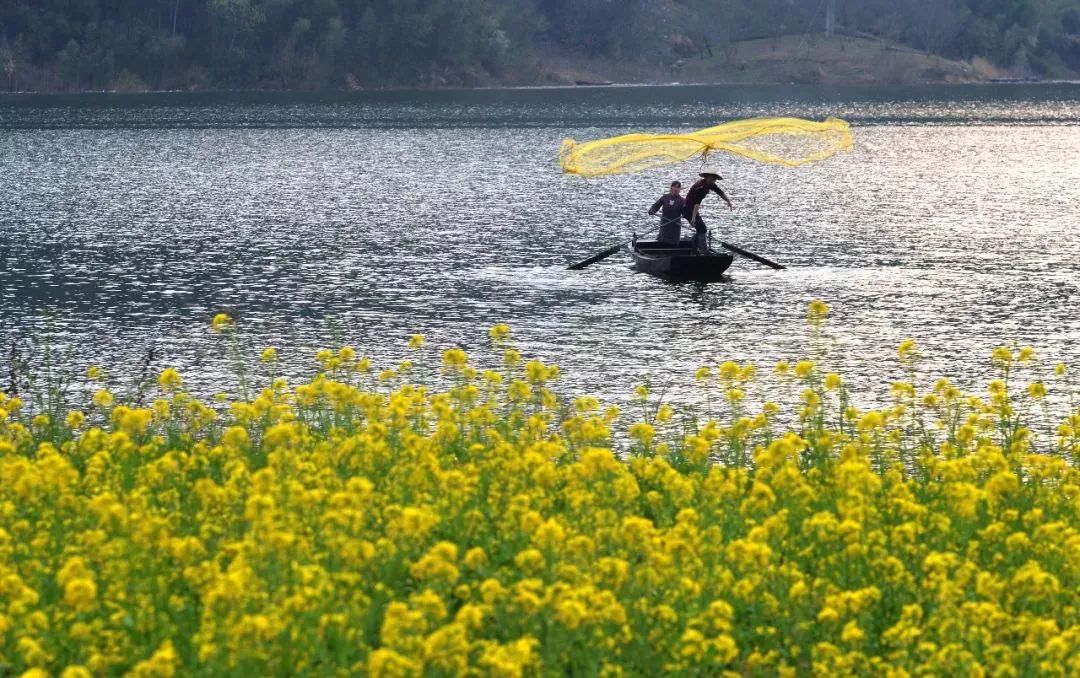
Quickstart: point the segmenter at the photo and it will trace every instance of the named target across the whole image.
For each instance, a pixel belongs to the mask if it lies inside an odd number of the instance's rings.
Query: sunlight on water
[[[987,375],[990,348],[1011,341],[1038,346],[1048,362],[1078,358],[1080,245],[1080,86],[1037,88],[813,89],[687,88],[352,95],[232,96],[0,98],[0,337],[5,361],[11,342],[46,337],[78,364],[133,365],[153,344],[159,365],[178,365],[194,387],[228,365],[207,327],[210,314],[223,309],[237,316],[253,349],[274,343],[290,371],[307,370],[313,348],[340,340],[387,361],[403,357],[408,334],[424,331],[432,344],[485,350],[483,329],[497,322],[510,323],[524,351],[567,367],[571,389],[621,400],[642,374],[659,383],[686,384],[702,362],[728,358],[765,363],[797,357],[805,338],[805,302],[819,296],[833,306],[831,364],[857,385],[880,385],[899,375],[893,348],[907,335],[919,339],[929,360],[928,372],[970,379]],[[633,272],[622,254],[579,273],[564,266],[653,225],[644,212],[671,179],[691,180],[695,167],[589,180],[560,175],[554,156],[564,136],[586,139],[640,130],[689,127],[756,114],[848,117],[855,125],[856,151],[799,171],[724,160],[725,184],[739,209],[731,213],[707,202],[705,218],[721,237],[790,266],[778,273],[738,260],[728,282],[709,286],[672,285]]]

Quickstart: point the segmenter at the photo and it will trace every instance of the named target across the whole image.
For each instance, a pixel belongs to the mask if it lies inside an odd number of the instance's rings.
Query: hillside
[[[340,89],[554,84],[583,80],[849,83],[958,82],[1004,76],[1044,78],[1076,77],[1080,68],[1080,9],[1075,0],[493,0],[55,0],[0,0],[0,91],[271,89]]]
[[[584,60],[552,55],[539,60],[537,68],[546,84],[572,84],[576,81],[609,81],[629,83],[694,82],[710,83],[885,84],[950,83],[982,82],[1006,78],[1027,76],[1025,72],[995,67],[983,58],[970,61],[950,59],[868,39],[811,35],[751,40],[734,43],[727,49],[710,57],[677,60],[670,64],[640,64],[624,61]]]

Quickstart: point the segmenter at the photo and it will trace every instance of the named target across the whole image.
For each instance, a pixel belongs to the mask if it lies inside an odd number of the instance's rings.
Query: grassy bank
[[[844,85],[859,84],[902,84],[983,82],[1008,75],[1007,71],[995,68],[986,59],[977,59],[971,62],[940,57],[887,41],[840,36],[826,39],[823,35],[812,35],[753,40],[735,43],[707,59],[688,61],[683,69],[690,80],[708,78],[722,82],[755,83],[759,82]]]
[[[627,61],[598,59],[582,60],[555,54],[546,55],[537,61],[536,70],[550,83],[568,84],[578,80],[612,80],[618,82],[689,82],[739,84],[811,84],[834,85],[978,83],[1015,75],[1006,69],[997,68],[984,59],[975,59],[971,62],[940,57],[887,41],[843,36],[828,38],[821,34],[785,36],[733,42],[708,54],[646,64]]]
[[[632,411],[620,413],[588,397],[562,400],[551,390],[559,369],[520,357],[505,326],[491,328],[492,354],[471,358],[458,348],[435,352],[414,336],[415,359],[381,372],[348,347],[318,354],[318,374],[297,386],[274,376],[275,350],[246,361],[231,320],[218,316],[213,326],[236,351],[240,399],[202,402],[185,393],[182,375],[168,369],[154,382],[143,409],[102,387],[80,408],[44,396],[36,408],[9,396],[0,406],[0,673],[77,676],[102,673],[252,675],[296,673],[398,675],[655,675],[665,670],[704,675],[980,673],[1063,675],[1080,671],[1080,422],[1065,366],[1041,366],[1032,350],[1002,347],[990,358],[1000,373],[983,394],[965,395],[945,381],[892,385],[889,406],[869,412],[855,409],[842,379],[808,360],[769,368],[794,396],[749,412],[745,395],[760,378],[754,367],[725,363],[701,368],[696,379],[714,404],[714,419],[672,411],[642,384]],[[897,355],[918,383],[918,347],[905,341]],[[807,315],[813,329],[825,324],[826,308],[816,301]]]

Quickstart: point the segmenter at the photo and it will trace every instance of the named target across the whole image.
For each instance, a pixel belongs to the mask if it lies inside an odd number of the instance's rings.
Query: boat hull
[[[674,247],[653,241],[637,241],[628,246],[636,270],[673,281],[688,281],[711,282],[720,281],[734,259],[731,255],[710,250],[706,255],[693,250],[685,240],[681,247]]]

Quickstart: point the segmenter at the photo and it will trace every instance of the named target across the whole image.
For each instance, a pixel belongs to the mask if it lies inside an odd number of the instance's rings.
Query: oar
[[[569,270],[581,270],[593,264],[609,257],[617,252],[632,240],[627,240],[602,251],[597,254],[569,266],[568,267]],[[657,227],[645,232],[641,235],[647,235],[660,229],[659,225]]]
[[[737,246],[722,242],[719,243],[723,248],[763,264],[777,270],[784,270],[786,267],[761,256],[745,250]]]

